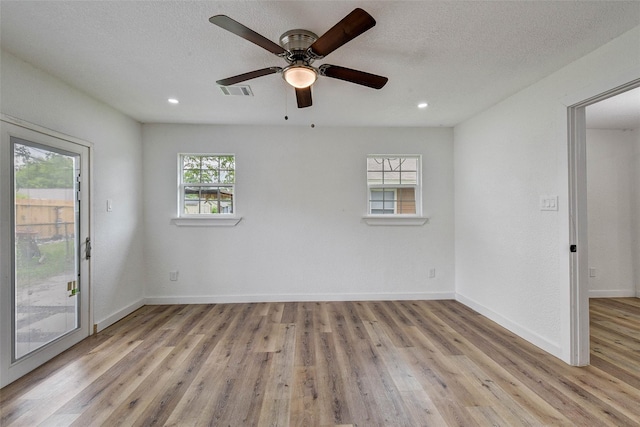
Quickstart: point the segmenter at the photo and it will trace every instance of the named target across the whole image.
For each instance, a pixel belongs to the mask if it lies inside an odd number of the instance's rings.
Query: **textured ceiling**
[[[284,124],[285,114],[293,124],[372,126],[453,126],[617,37],[640,23],[640,2],[608,1],[357,1],[254,1],[14,1],[0,0],[0,39],[2,48],[142,122],[253,124]],[[298,27],[322,34],[356,7],[362,7],[378,21],[375,27],[313,65],[328,63],[388,76],[390,82],[379,91],[329,78],[320,78],[313,88],[313,107],[297,110],[293,90],[276,74],[248,81],[255,97],[227,97],[216,87],[215,80],[266,67],[284,65],[284,60],[208,22],[210,16],[224,13],[275,42],[284,31]],[[415,105],[422,100],[430,103],[428,109],[418,110]],[[179,98],[179,105],[167,104],[168,97]]]

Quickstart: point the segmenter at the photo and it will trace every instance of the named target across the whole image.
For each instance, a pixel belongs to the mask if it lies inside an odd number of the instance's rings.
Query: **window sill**
[[[374,216],[363,216],[363,220],[367,225],[374,226],[421,226],[428,222],[429,218],[428,217],[408,216],[390,216],[386,215]]]
[[[233,217],[225,216],[220,217],[187,217],[171,218],[171,224],[182,227],[235,227],[242,219],[242,217],[231,216]]]

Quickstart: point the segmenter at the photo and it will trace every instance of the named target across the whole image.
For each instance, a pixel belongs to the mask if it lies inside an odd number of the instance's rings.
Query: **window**
[[[235,155],[204,155],[180,154],[179,217],[189,216],[233,214],[235,201],[234,197],[235,177]]]
[[[367,157],[368,214],[373,215],[421,215],[420,190],[420,156],[398,156],[372,155]]]

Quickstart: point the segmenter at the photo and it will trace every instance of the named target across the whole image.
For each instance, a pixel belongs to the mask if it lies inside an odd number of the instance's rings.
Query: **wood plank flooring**
[[[146,306],[107,329],[81,343],[35,371],[0,391],[0,425],[5,426],[351,426],[534,426],[551,425],[604,426],[640,426],[640,298],[591,300],[592,366],[581,368],[568,366],[459,303],[450,301],[274,303],[160,306]]]

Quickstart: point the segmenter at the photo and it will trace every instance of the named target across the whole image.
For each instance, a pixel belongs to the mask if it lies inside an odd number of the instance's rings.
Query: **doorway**
[[[588,214],[589,294],[590,298],[635,297],[640,257],[638,250],[638,218],[640,214],[639,192],[640,142],[638,131],[640,127],[640,86],[586,107],[587,193]]]
[[[77,140],[3,117],[2,122],[2,211],[2,265],[3,275],[1,308],[2,313],[1,360],[1,386],[6,385],[90,335],[90,297],[89,274],[90,258],[89,207],[90,185],[89,181],[90,145]]]
[[[590,346],[589,317],[589,276],[595,272],[589,268],[587,208],[587,154],[586,131],[586,108],[597,103],[636,88],[640,87],[640,78],[591,97],[568,107],[569,186],[569,204],[570,226],[569,230],[571,246],[570,271],[570,321],[571,347],[570,364],[578,366],[589,365]]]

